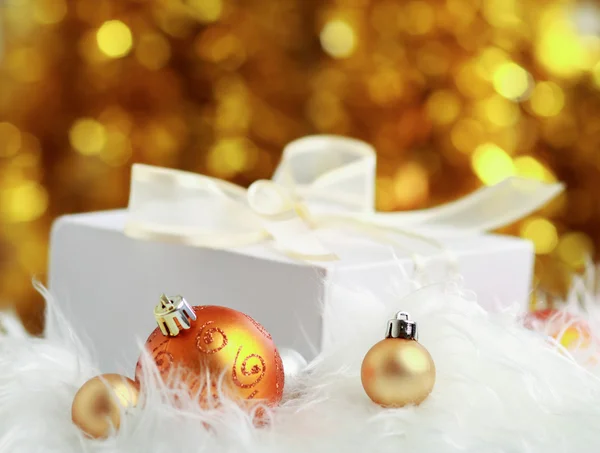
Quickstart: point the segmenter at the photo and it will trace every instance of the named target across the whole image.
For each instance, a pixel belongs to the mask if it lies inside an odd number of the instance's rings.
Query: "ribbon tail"
[[[434,235],[441,238],[445,237],[464,236],[491,231],[508,225],[528,215],[543,206],[558,195],[564,190],[564,185],[559,183],[548,184],[535,180],[517,177],[511,177],[494,186],[484,187],[456,201],[437,207],[425,210],[397,213],[377,213],[366,216],[364,214],[359,217],[371,224],[400,231],[405,233],[411,229],[425,235]],[[356,217],[356,213],[349,216]]]
[[[483,188],[460,200],[448,204],[435,209],[429,223],[433,226],[439,225],[454,229],[459,229],[472,232],[486,232],[507,226],[541,208],[561,193],[564,189],[564,185],[560,183],[549,184],[535,180],[517,177],[507,179],[496,185]]]

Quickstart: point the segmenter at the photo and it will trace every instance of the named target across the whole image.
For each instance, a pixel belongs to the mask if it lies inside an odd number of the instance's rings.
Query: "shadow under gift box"
[[[330,230],[319,231],[319,236],[342,260],[325,264],[294,261],[276,249],[270,240],[256,245],[226,250],[194,247],[177,244],[134,239],[124,234],[126,210],[64,216],[55,222],[51,238],[49,280],[50,289],[67,319],[98,361],[102,372],[131,372],[140,353],[139,347],[155,327],[153,309],[162,293],[184,296],[191,305],[222,305],[244,312],[260,322],[272,335],[278,347],[294,348],[308,359],[313,358],[327,337],[329,328],[323,320],[323,310],[352,310],[351,305],[337,297],[333,288],[340,286],[389,296],[392,283],[407,279],[414,267],[413,259],[367,239]],[[473,290],[484,309],[496,304],[506,305],[518,303],[524,312],[528,306],[534,259],[532,243],[517,238],[495,235],[479,235],[443,241],[445,247],[456,259],[467,289]]]

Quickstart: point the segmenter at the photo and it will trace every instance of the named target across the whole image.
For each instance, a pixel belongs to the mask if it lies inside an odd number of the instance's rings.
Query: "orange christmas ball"
[[[167,327],[164,332],[160,326],[153,331],[147,340],[145,347],[153,358],[164,381],[168,385],[179,379],[189,388],[191,393],[200,395],[200,402],[204,404],[211,399],[216,402],[217,385],[230,399],[249,402],[260,401],[272,406],[277,405],[282,397],[284,382],[284,372],[280,356],[269,333],[257,322],[246,314],[229,308],[217,306],[188,306],[192,318],[178,318],[178,325],[170,324],[177,332],[174,336]],[[136,368],[136,380],[142,380],[142,364],[140,359]]]

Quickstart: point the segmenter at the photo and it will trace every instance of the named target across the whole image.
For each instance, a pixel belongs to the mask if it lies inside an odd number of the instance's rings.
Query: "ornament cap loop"
[[[191,321],[195,321],[197,317],[194,311],[187,301],[182,296],[168,297],[163,294],[160,299],[160,303],[154,308],[154,315],[159,328],[164,336],[177,336],[181,329],[188,330],[191,326]]]
[[[418,340],[417,324],[410,319],[410,315],[406,312],[398,312],[395,318],[389,320],[386,329],[385,338],[395,338],[411,340]]]

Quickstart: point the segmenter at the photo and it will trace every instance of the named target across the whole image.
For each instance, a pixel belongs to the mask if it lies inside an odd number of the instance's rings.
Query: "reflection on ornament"
[[[296,377],[302,373],[308,364],[305,358],[297,351],[293,349],[289,348],[280,348],[280,353],[282,361],[286,379],[292,378]]]
[[[261,401],[271,406],[279,404],[283,394],[284,376],[282,361],[270,335],[261,325],[247,315],[229,308],[216,306],[200,306],[190,307],[182,297],[169,298],[163,297],[154,312],[159,325],[147,339],[146,349],[154,360],[161,376],[167,385],[175,386],[181,383],[187,387],[192,395],[198,395],[202,405],[218,404],[217,395],[219,390],[234,401]],[[143,374],[141,359],[136,367],[136,380],[142,380]]]
[[[386,407],[401,407],[411,404],[417,405],[424,401],[431,392],[435,382],[436,372],[434,363],[428,351],[417,342],[417,334],[416,325],[405,312],[399,312],[396,317],[388,322],[385,339],[374,345],[366,354],[362,364],[361,373],[362,384],[367,395],[376,403]]]
[[[129,378],[116,374],[103,374],[87,381],[75,395],[72,405],[72,420],[84,433],[93,438],[103,438],[108,436],[113,429],[118,430],[120,426],[121,417],[125,410],[136,406],[138,401],[139,389],[137,384]]]

